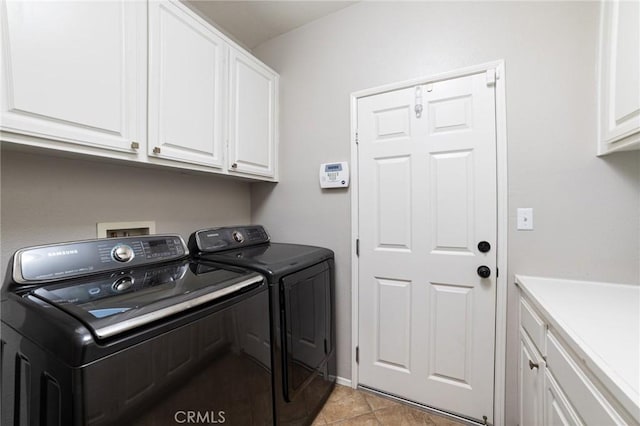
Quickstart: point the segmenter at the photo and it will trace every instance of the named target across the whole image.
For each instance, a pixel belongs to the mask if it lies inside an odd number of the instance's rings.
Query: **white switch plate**
[[[517,230],[533,230],[533,208],[517,208]]]

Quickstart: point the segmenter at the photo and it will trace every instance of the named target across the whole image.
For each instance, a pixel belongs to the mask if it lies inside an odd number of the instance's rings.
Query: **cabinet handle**
[[[131,149],[139,149],[139,143],[134,141],[132,141],[131,144]]]
[[[238,165],[237,163],[233,163],[231,167],[234,169],[235,169],[239,166]]]
[[[533,363],[530,359],[529,362],[529,366],[532,371],[535,368],[539,368],[539,364],[537,363]]]
[[[159,147],[156,147],[153,149],[153,153],[156,154],[160,154],[161,151]]]

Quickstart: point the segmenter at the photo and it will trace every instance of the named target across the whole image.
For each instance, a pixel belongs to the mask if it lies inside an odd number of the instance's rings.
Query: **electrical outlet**
[[[533,208],[517,208],[517,230],[533,230]]]

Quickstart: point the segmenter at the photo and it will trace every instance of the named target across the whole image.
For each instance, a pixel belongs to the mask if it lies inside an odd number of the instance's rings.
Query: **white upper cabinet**
[[[601,9],[600,58],[599,83],[599,121],[598,155],[621,150],[640,149],[640,1],[602,1]]]
[[[171,1],[151,1],[149,5],[149,136],[148,153],[151,159],[156,157],[221,168],[223,164],[223,108],[225,96],[223,92],[224,64],[228,47],[220,36],[204,21],[182,5]]]
[[[97,2],[71,1],[58,2],[3,1],[0,7],[3,30],[1,129],[5,140],[18,139],[22,143],[100,154],[105,150],[125,153],[124,157],[135,156],[137,143],[144,138],[146,119],[146,3],[123,0]],[[20,136],[32,137],[28,141]]]
[[[238,173],[262,176],[276,179],[277,161],[277,111],[278,75],[260,62],[236,49],[231,48],[230,53],[229,90],[230,94],[229,107],[229,153],[228,166],[232,173]]]
[[[0,4],[0,17],[2,41],[0,48],[0,140],[9,142],[77,153],[270,181],[277,181],[277,109],[278,75],[241,48],[179,0],[38,1],[4,0]]]

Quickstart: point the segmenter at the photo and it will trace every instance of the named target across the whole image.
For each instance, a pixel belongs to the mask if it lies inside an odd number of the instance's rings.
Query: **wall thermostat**
[[[335,163],[324,163],[320,165],[319,176],[320,184],[321,188],[334,188],[349,187],[349,168],[347,162],[337,162]]]

